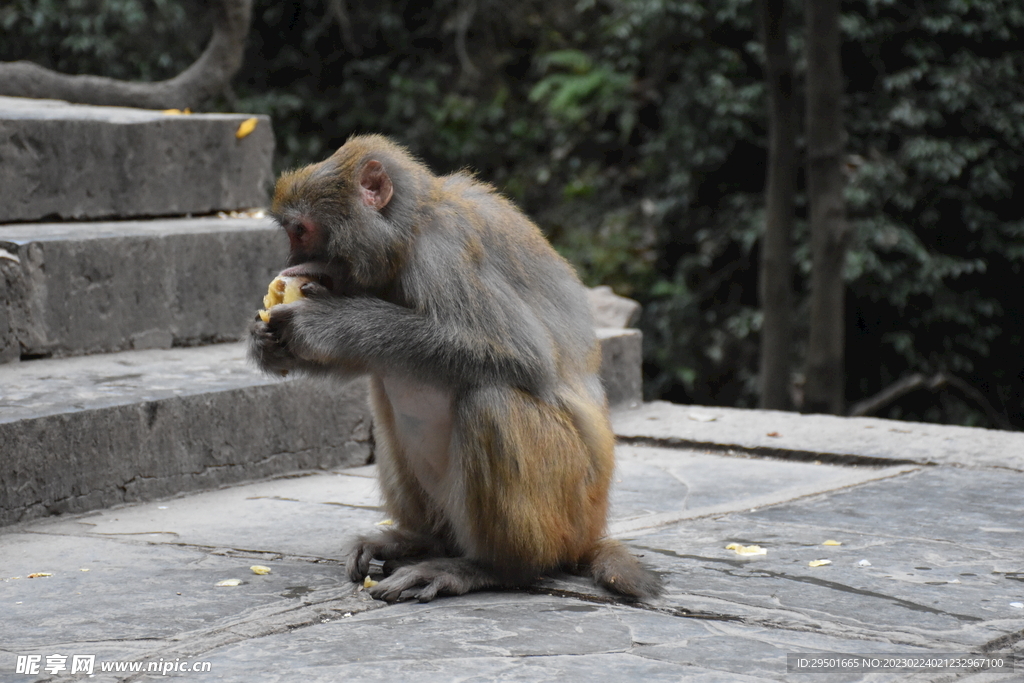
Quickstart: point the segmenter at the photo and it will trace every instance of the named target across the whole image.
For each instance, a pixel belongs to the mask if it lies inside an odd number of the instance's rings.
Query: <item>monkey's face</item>
[[[304,265],[309,272],[331,272],[337,286],[347,290],[380,288],[393,281],[402,266],[408,243],[407,232],[399,229],[383,214],[392,196],[391,179],[380,161],[370,159],[355,163],[338,156],[343,149],[326,161],[283,174],[277,184],[271,212],[288,235],[290,246],[289,265],[296,269]]]

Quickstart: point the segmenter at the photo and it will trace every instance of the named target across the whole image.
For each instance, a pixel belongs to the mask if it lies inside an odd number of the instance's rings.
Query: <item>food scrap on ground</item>
[[[733,543],[726,546],[726,549],[733,550],[738,554],[747,556],[756,555],[766,555],[768,550],[757,545],[744,545],[736,543]]]

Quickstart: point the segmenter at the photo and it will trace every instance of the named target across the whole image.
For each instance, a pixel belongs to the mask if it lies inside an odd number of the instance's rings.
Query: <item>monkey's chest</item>
[[[381,380],[394,416],[395,434],[393,435],[400,452],[394,455],[406,462],[427,494],[436,500],[443,498],[442,490],[448,476],[450,443],[452,432],[452,396],[448,391],[404,377],[384,376]]]

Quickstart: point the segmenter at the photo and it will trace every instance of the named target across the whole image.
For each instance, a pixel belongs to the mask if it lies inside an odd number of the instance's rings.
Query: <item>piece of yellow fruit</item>
[[[253,573],[259,575],[266,575],[271,573],[271,568],[261,565],[254,565],[250,567],[250,568]]]
[[[829,546],[841,546],[842,544],[843,543],[835,540],[827,540],[822,543],[822,545]]]
[[[263,322],[269,322],[269,309],[278,304],[288,304],[304,297],[300,287],[310,279],[300,276],[278,276],[271,282],[263,302],[265,308],[259,311],[259,315]]]
[[[257,125],[258,120],[255,116],[242,121],[236,132],[236,138],[239,139],[246,137],[254,131]]]
[[[376,586],[380,582],[373,580],[370,576],[366,576],[363,583],[363,588],[370,588]]]
[[[737,543],[733,543],[726,546],[726,549],[732,550],[741,555],[766,555],[768,550],[757,545],[751,545],[745,546]]]
[[[808,562],[808,566],[813,567],[817,567],[829,565],[832,563],[831,560],[825,559],[817,560]]]
[[[242,581],[239,579],[226,579],[216,583],[215,586],[220,587],[233,587],[241,585]]]

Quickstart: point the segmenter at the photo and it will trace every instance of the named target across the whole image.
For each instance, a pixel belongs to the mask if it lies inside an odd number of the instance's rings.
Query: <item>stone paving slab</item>
[[[26,357],[82,355],[134,349],[167,348],[239,340],[262,303],[267,284],[287,262],[287,240],[271,218],[207,218],[112,222],[0,225],[0,247],[9,257],[0,262],[9,282],[0,289],[0,324],[5,316],[10,322],[0,328],[9,338],[0,342],[1,361]]]
[[[645,443],[745,451],[764,456],[775,455],[791,459],[846,461],[863,464],[910,463],[1001,467],[1024,472],[1024,432],[1016,432],[899,421],[876,418],[853,418],[823,415],[806,415],[790,412],[680,405],[663,402],[652,402],[635,411],[618,411],[613,416],[613,425],[619,438]]]
[[[252,116],[247,114],[211,114],[169,115],[160,111],[70,104],[54,100],[0,97],[0,223],[57,219],[78,220],[198,214],[265,206],[273,179],[272,160],[274,141],[269,116],[258,116],[255,131],[240,139],[235,136],[240,124]]]
[[[359,531],[370,532],[384,517],[380,504],[374,466],[339,469],[333,473],[313,472],[175,498],[157,503],[128,506],[83,516],[41,521],[33,532],[64,537],[128,538],[153,544],[170,544],[311,558],[339,562],[344,541]],[[256,545],[241,545],[240,538]]]
[[[760,628],[711,620],[684,619],[676,616],[617,605],[592,604],[575,598],[491,593],[460,597],[458,610],[437,602],[429,605],[402,604],[314,625],[295,634],[274,634],[258,642],[247,641],[219,649],[208,656],[212,669],[263,673],[261,679],[272,681],[391,681],[406,678],[418,681],[626,681],[630,680],[763,681],[765,671],[785,661],[785,652],[800,652],[809,645]],[[814,650],[838,650],[862,646],[846,638],[812,637]],[[853,680],[839,676],[830,680]]]
[[[667,578],[667,595],[649,604],[624,604],[579,577],[552,577],[525,591],[489,592],[419,604],[382,605],[345,581],[340,559],[344,540],[380,521],[372,467],[305,474],[95,512],[18,524],[0,537],[0,681],[52,679],[10,674],[18,654],[97,654],[100,660],[209,662],[210,673],[172,673],[183,680],[390,681],[402,676],[420,681],[655,680],[1020,681],[1019,671],[969,675],[885,673],[809,675],[786,673],[787,653],[934,653],[990,650],[1014,654],[1018,668],[1024,665],[1024,590],[1024,532],[1020,520],[1024,475],[1000,468],[914,466],[870,467],[754,458],[682,448],[634,446],[620,447],[611,526],[628,529],[622,538]],[[724,547],[732,542],[760,544],[768,554],[745,558]],[[99,675],[76,680],[154,680],[157,676]],[[270,566],[272,574],[258,577],[247,570],[252,563]],[[225,577],[244,580],[237,588],[215,587]],[[52,572],[50,578],[24,579],[32,571]],[[833,564],[809,568],[809,560],[826,558]],[[837,547],[820,545],[827,538],[843,542]]]

